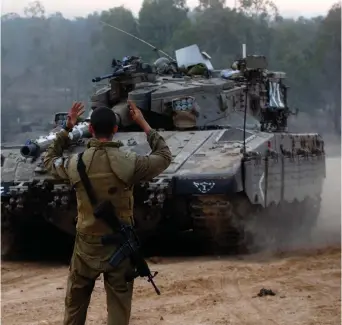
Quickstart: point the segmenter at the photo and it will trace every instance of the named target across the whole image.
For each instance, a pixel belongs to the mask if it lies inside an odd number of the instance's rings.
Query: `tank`
[[[204,246],[213,251],[238,251],[256,247],[256,237],[263,236],[272,242],[286,241],[289,235],[308,233],[316,223],[319,214],[322,188],[325,177],[325,162],[324,141],[318,133],[288,133],[287,118],[293,113],[288,106],[288,91],[285,72],[269,71],[265,56],[244,55],[227,69],[215,70],[207,53],[203,52],[195,44],[175,51],[176,59],[160,58],[153,64],[147,64],[137,57],[126,57],[123,61],[113,60],[113,72],[105,76],[92,79],[95,84],[107,79],[109,83],[99,87],[91,96],[91,109],[101,106],[112,107],[119,121],[119,132],[113,137],[123,143],[122,150],[135,152],[141,155],[148,155],[150,151],[145,134],[134,125],[128,116],[127,99],[133,100],[142,111],[151,126],[159,131],[171,149],[173,159],[167,170],[153,180],[135,186],[134,216],[136,227],[143,238],[154,238],[156,234],[191,233]],[[3,148],[2,153],[1,179],[3,254],[9,253],[17,229],[33,222],[52,225],[71,237],[75,235],[76,212],[76,200],[74,191],[68,184],[57,180],[48,175],[42,164],[42,157],[66,115],[59,112],[55,118],[57,130],[28,142],[23,146]],[[89,119],[84,119],[73,129],[73,144],[64,154],[68,155],[84,151],[90,135],[87,131]]]

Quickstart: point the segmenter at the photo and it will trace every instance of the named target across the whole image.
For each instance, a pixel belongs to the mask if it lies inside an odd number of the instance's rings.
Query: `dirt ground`
[[[136,281],[135,286],[131,321],[131,325],[150,325],[159,324],[190,325],[267,324],[336,325],[341,323],[341,242],[340,231],[341,227],[340,210],[340,159],[335,158],[328,161],[328,177],[325,188],[321,217],[314,233],[302,242],[299,248],[285,254],[276,254],[269,251],[250,256],[186,258],[157,258],[150,262],[151,270],[160,272],[155,279],[162,293],[160,297],[156,295],[149,283],[142,279]],[[67,272],[67,266],[28,262],[2,262],[1,268],[2,276],[2,325],[47,325],[62,324]],[[99,279],[93,294],[88,314],[87,324],[106,324],[106,306],[103,282]],[[257,297],[261,288],[272,289],[276,296]]]
[[[249,257],[241,260],[227,259],[214,259],[163,260],[155,265],[151,264],[151,269],[161,271],[156,280],[162,292],[161,296],[157,296],[150,285],[141,279],[136,281],[131,322],[132,325],[175,324],[203,325],[246,324],[310,324],[335,325],[340,324],[341,315],[340,278],[340,249],[331,248],[305,255],[280,258],[272,261]],[[62,324],[64,296],[67,272],[67,267],[7,263],[2,265],[2,325]],[[87,324],[106,324],[106,304],[102,280],[98,280],[93,294]],[[276,296],[255,297],[261,288],[272,289]]]

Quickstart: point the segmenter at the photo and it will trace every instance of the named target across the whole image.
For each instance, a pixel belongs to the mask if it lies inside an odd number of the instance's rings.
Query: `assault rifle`
[[[83,153],[79,153],[77,168],[82,183],[86,191],[94,210],[94,214],[95,218],[104,220],[114,232],[120,235],[108,235],[102,237],[102,244],[105,245],[119,242],[121,244],[117,250],[112,256],[109,261],[109,264],[114,267],[118,266],[125,258],[130,258],[134,268],[134,272],[130,275],[132,280],[138,277],[147,277],[149,282],[153,285],[154,289],[158,295],[160,295],[160,291],[154,282],[154,278],[158,273],[157,271],[152,275],[148,265],[141,252],[139,239],[135,233],[133,226],[122,223],[118,218],[115,212],[115,208],[109,200],[104,201],[98,204],[93,188],[87,175],[84,163],[82,159]]]

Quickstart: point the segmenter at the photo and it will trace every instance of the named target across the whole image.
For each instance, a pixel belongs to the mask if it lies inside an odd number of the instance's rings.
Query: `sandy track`
[[[162,292],[162,296],[157,296],[150,285],[142,279],[136,280],[131,325],[172,324],[209,324],[221,325],[228,324],[314,324],[335,325],[340,323],[341,285],[341,269],[340,248],[328,248],[323,250],[289,256],[269,257],[258,255],[234,259],[222,258],[162,259],[156,264],[151,264],[151,269],[161,271],[156,280]],[[68,269],[64,266],[44,266],[33,263],[4,262],[2,266],[2,325],[62,324],[66,280]],[[106,324],[106,312],[105,295],[101,278],[97,283],[89,309],[87,324]],[[254,297],[262,287],[269,288],[276,292],[276,296]]]

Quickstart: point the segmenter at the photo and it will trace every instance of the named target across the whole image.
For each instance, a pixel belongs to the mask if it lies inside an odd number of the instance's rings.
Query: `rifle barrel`
[[[152,275],[149,275],[148,278],[148,282],[149,282],[153,285],[155,292],[156,290],[157,295],[161,295],[161,292],[160,291],[154,282],[153,279]]]

